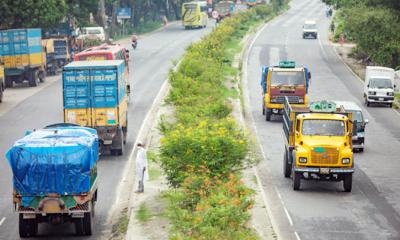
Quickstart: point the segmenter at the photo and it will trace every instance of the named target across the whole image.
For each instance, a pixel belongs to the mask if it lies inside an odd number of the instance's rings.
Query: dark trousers
[[[145,169],[143,169],[143,171],[141,179],[139,179],[138,188],[138,192],[144,192],[144,177]]]

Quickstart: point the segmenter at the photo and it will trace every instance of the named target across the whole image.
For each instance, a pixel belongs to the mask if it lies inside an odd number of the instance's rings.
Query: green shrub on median
[[[247,157],[249,149],[248,137],[238,126],[231,116],[232,108],[228,99],[230,90],[225,85],[230,74],[236,73],[231,66],[235,52],[239,51],[238,45],[242,38],[252,26],[265,20],[273,14],[271,7],[262,5],[240,13],[223,20],[213,32],[188,48],[177,70],[170,72],[169,80],[171,85],[171,90],[166,102],[175,106],[175,116],[176,122],[168,124],[162,121],[160,128],[164,136],[161,141],[159,159],[168,181],[175,188],[168,192],[167,196],[170,201],[169,216],[172,223],[172,227],[170,239],[177,240],[185,239],[189,240],[240,239],[252,240],[257,238],[252,229],[247,226],[250,216],[248,211],[253,205],[252,195],[253,191],[245,186],[240,180],[238,174],[243,167],[253,161]]]

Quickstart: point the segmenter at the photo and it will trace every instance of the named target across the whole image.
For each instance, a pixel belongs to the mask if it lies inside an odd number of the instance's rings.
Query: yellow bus
[[[200,28],[204,28],[207,26],[208,20],[208,16],[207,11],[208,9],[206,1],[194,1],[192,2],[188,2],[183,4],[182,7],[182,23],[185,28],[185,29]]]

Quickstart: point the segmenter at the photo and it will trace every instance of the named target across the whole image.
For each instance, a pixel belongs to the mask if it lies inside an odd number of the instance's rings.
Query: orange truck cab
[[[263,67],[262,72],[261,84],[263,92],[263,100],[262,113],[265,115],[266,121],[270,121],[272,115],[280,115],[283,113],[285,96],[289,99],[290,104],[301,107],[307,106],[308,99],[307,98],[308,89],[310,84],[311,74],[307,68],[305,67],[296,66],[295,61],[281,61],[278,66],[267,67]]]

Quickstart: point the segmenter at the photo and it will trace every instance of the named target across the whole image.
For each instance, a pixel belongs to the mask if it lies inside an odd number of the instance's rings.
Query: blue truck
[[[96,129],[98,133],[102,153],[111,153],[111,155],[123,155],[126,141],[128,124],[128,98],[126,88],[127,79],[125,68],[125,61],[121,60],[99,60],[97,61],[76,61],[69,64],[64,67],[62,76],[63,82],[63,96],[64,122],[75,124]]]
[[[98,143],[98,138],[96,130],[69,124],[56,124],[39,130],[27,132],[26,136],[16,142],[6,154],[7,159],[13,173],[13,197],[14,209],[19,215],[19,237],[33,237],[37,235],[39,223],[48,223],[55,225],[71,222],[75,225],[76,235],[91,235],[95,204],[97,200],[97,162],[99,158]]]
[[[4,63],[5,75],[5,87],[12,87],[14,82],[17,83],[21,83],[28,80],[29,86],[34,87],[45,80],[46,74],[46,56],[42,46],[41,29],[10,29],[0,31],[0,57]]]

